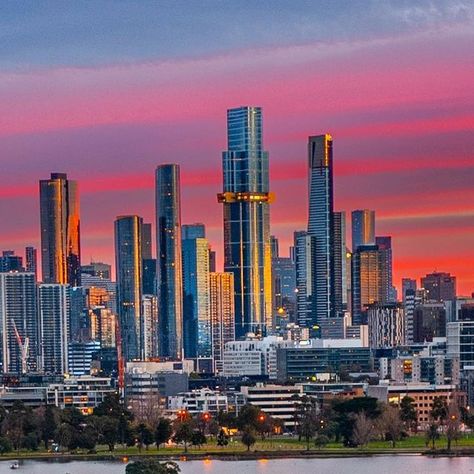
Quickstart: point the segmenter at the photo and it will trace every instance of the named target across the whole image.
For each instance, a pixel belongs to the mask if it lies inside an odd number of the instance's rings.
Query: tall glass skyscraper
[[[314,247],[314,259],[315,265],[311,280],[312,292],[312,322],[314,326],[322,319],[335,316],[335,284],[334,263],[333,184],[333,172],[332,137],[328,134],[316,136],[310,136],[308,143],[309,189],[309,210],[308,235],[315,238]]]
[[[205,357],[211,357],[212,353],[211,342],[211,325],[209,307],[209,244],[205,236],[204,224],[182,225],[183,286],[183,328],[184,354],[186,358]]]
[[[241,338],[248,332],[263,333],[272,323],[271,260],[269,210],[271,199],[269,189],[269,176],[268,153],[263,150],[262,129],[262,111],[260,107],[246,107],[233,108],[227,111],[227,132],[228,150],[223,153],[223,191],[217,198],[224,206],[224,271],[234,273],[235,297],[235,311],[236,337]]]
[[[346,240],[346,216],[345,212],[334,212],[333,217],[333,224],[334,228],[333,232],[334,246],[334,289],[335,311],[335,316],[341,316],[344,309],[347,309],[347,271]]]
[[[67,179],[67,175],[62,173],[52,173],[50,180],[40,180],[40,212],[41,234],[42,282],[47,283],[69,284],[73,286],[80,286],[80,225],[79,202],[76,182]]]
[[[115,250],[116,266],[117,300],[123,355],[125,361],[143,358],[143,336],[141,316],[142,292],[142,257],[141,253],[142,247],[142,218],[135,215],[117,217],[115,224]]]
[[[158,350],[159,356],[174,359],[182,358],[183,336],[182,332],[183,326],[183,309],[182,298],[183,294],[182,265],[181,232],[180,175],[179,165],[174,164],[167,164],[156,167],[156,212],[157,264],[157,283],[159,307],[158,314],[158,323],[159,327],[158,336]]]

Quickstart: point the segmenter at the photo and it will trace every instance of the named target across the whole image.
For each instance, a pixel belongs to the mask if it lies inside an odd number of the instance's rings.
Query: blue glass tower
[[[223,193],[218,195],[218,199],[224,206],[224,271],[234,273],[235,293],[235,312],[236,338],[244,337],[247,332],[263,333],[272,324],[271,261],[269,218],[269,205],[271,198],[269,191],[269,174],[268,153],[263,150],[262,129],[262,112],[260,107],[241,107],[227,110],[228,150],[223,153]]]
[[[313,271],[311,284],[312,288],[312,322],[314,327],[321,319],[335,316],[335,290],[334,256],[333,189],[333,172],[332,137],[328,134],[316,136],[310,136],[308,144],[309,186],[309,210],[308,235],[314,237],[314,258],[315,266]]]
[[[180,359],[182,355],[182,345],[183,341],[182,276],[181,225],[180,190],[180,179],[179,166],[175,164],[167,164],[156,167],[156,212],[157,264],[157,283],[159,307],[158,314],[158,353],[161,358]]]
[[[204,224],[182,225],[183,284],[183,332],[184,354],[186,358],[207,357],[212,356],[211,339],[211,326],[209,306],[209,244],[205,236]]]
[[[142,264],[141,245],[142,218],[135,215],[117,217],[115,224],[115,248],[117,295],[117,303],[122,343],[122,350],[125,361],[140,359],[142,355],[142,336],[141,313],[142,283]]]

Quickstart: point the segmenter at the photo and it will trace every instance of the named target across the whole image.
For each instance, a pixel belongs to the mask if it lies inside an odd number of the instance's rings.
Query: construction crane
[[[24,343],[23,342],[16,325],[14,320],[12,320],[13,327],[15,335],[20,351],[21,356],[21,360],[22,374],[27,373],[28,369],[28,357],[29,343],[29,339],[30,338],[26,337]]]

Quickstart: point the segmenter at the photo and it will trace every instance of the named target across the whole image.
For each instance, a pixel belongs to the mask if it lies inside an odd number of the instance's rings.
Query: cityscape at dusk
[[[358,473],[448,472],[447,457],[456,456],[456,472],[467,473],[469,456],[474,456],[474,67],[474,4],[467,0],[95,0],[21,0],[0,4],[0,326],[0,455],[0,469],[61,473],[43,463],[58,456],[68,462],[68,472],[92,472],[138,474],[188,474],[243,471],[285,473],[291,470]]]

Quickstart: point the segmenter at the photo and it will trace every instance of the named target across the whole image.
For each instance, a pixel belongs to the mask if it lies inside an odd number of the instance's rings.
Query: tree
[[[315,446],[320,449],[324,447],[329,443],[329,439],[326,435],[322,434],[318,434],[315,439]]]
[[[181,472],[179,467],[176,463],[169,461],[162,463],[158,461],[151,459],[146,460],[142,460],[136,461],[127,465],[126,470],[126,474],[178,474]]]
[[[427,446],[431,441],[432,445],[432,449],[435,449],[435,444],[437,439],[438,440],[440,436],[438,428],[438,426],[436,423],[432,422],[429,426],[429,427],[426,433],[426,438]]]
[[[227,446],[229,442],[229,438],[225,433],[223,429],[221,429],[218,434],[217,437],[217,445],[223,447],[223,446]]]
[[[141,422],[138,426],[137,430],[139,447],[141,449],[142,446],[145,445],[147,451],[149,447],[149,446],[154,443],[154,434],[147,424]]]
[[[54,437],[58,427],[57,418],[57,410],[50,405],[46,405],[43,411],[40,423],[41,438],[44,444],[46,450],[48,450],[50,440],[54,439]]]
[[[97,431],[93,426],[89,425],[84,428],[78,435],[78,439],[77,443],[79,448],[88,450],[89,452],[94,450],[97,444],[99,435]]]
[[[430,415],[433,420],[441,424],[445,421],[448,413],[448,408],[445,400],[439,397],[434,397],[433,402],[432,409]]]
[[[73,436],[73,430],[71,426],[67,423],[62,423],[58,428],[55,436],[61,448],[68,448],[71,444],[71,443]]]
[[[403,423],[401,419],[399,408],[389,405],[385,407],[385,408],[381,416],[380,422],[382,431],[384,435],[390,439],[393,448],[395,448],[397,442],[401,437],[403,429]]]
[[[361,447],[366,446],[371,439],[373,430],[373,421],[363,412],[354,414],[354,425],[352,439],[354,444]]]
[[[164,418],[160,418],[157,425],[155,432],[155,442],[159,450],[160,445],[168,442],[172,435],[172,427],[171,423],[168,419]]]
[[[75,407],[67,407],[60,412],[61,417],[61,421],[68,424],[76,430],[79,430],[81,426],[84,422],[85,418],[81,411]]]
[[[250,447],[254,445],[256,442],[256,437],[255,430],[251,427],[247,427],[243,429],[241,440],[243,444],[247,447],[247,451],[250,451]]]
[[[100,416],[99,419],[99,427],[100,441],[108,446],[110,452],[114,451],[115,445],[119,439],[119,421],[111,416]]]
[[[335,435],[336,439],[342,438],[344,445],[349,446],[353,444],[353,433],[355,426],[356,414],[363,412],[368,419],[375,420],[380,414],[380,406],[376,398],[370,397],[356,397],[352,399],[341,401],[336,401],[333,406],[334,414],[334,421],[336,425]]]
[[[12,451],[12,445],[9,439],[5,437],[0,437],[0,455],[2,455],[4,454]]]
[[[259,421],[259,417],[262,411],[257,407],[253,405],[244,405],[241,409],[237,418],[237,427],[242,431],[247,427],[251,427],[255,430],[258,430]]]
[[[458,406],[454,403],[451,403],[448,408],[447,420],[446,425],[447,451],[451,451],[451,447],[452,441],[457,441],[460,437],[461,418]]]
[[[201,430],[194,430],[191,440],[191,444],[195,446],[201,447],[203,445],[207,443],[207,441],[206,437]]]
[[[414,403],[414,399],[406,395],[401,401],[400,406],[400,417],[404,424],[407,430],[412,430],[417,431],[417,415],[416,408]]]
[[[299,417],[299,428],[300,436],[306,440],[307,450],[311,449],[310,448],[310,443],[312,439],[316,433],[318,426],[319,421],[318,410],[316,402],[313,398],[304,396],[301,403],[299,407],[300,416]]]
[[[174,436],[173,437],[173,442],[180,444],[180,443],[184,444],[184,452],[187,453],[189,443],[191,443],[193,438],[194,426],[192,420],[185,420],[177,423]]]

